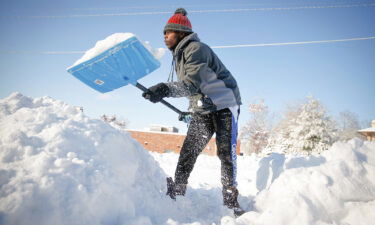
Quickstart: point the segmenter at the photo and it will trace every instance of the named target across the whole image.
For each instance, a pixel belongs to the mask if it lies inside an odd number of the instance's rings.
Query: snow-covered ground
[[[178,197],[176,202],[165,196],[165,177],[173,175],[178,155],[171,153],[163,154],[149,153],[126,132],[97,119],[88,118],[79,109],[48,97],[32,99],[18,93],[14,93],[7,98],[0,100],[0,224],[37,224],[41,225],[80,224],[127,224],[145,225],[152,224],[255,224],[259,225],[288,224],[336,224],[369,225],[375,220],[375,143],[354,139],[347,143],[335,143],[331,148],[320,155],[307,157],[286,155],[274,153],[263,157],[253,155],[238,157],[238,179],[240,195],[239,199],[241,206],[250,211],[235,220],[231,211],[222,206],[220,180],[220,163],[217,157],[203,155],[199,157],[189,181],[189,186],[185,197]]]

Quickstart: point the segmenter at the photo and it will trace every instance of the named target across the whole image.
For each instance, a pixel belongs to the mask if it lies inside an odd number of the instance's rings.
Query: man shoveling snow
[[[189,101],[189,110],[192,116],[188,131],[181,150],[175,173],[175,179],[167,178],[168,194],[173,200],[178,195],[185,195],[189,176],[192,171],[197,158],[211,138],[216,132],[217,153],[221,161],[221,175],[223,202],[227,207],[233,209],[236,217],[244,213],[237,200],[238,194],[236,178],[236,162],[237,124],[241,102],[240,94],[236,81],[210,47],[200,41],[197,35],[193,30],[185,9],[179,8],[168,21],[164,28],[164,37],[166,45],[173,55],[173,64],[177,73],[178,81],[173,82],[173,71],[168,83],[160,83],[149,88],[142,96],[154,103],[161,101],[164,97],[187,97]]]

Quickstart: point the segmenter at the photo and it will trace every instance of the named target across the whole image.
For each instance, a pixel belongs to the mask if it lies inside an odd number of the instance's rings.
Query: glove
[[[169,89],[167,85],[163,83],[160,83],[151,87],[141,95],[144,97],[144,98],[149,100],[154,103],[160,102],[163,98],[168,96],[169,94]]]
[[[182,121],[188,124],[190,124],[192,117],[190,112],[181,112],[183,113],[179,114],[179,121]]]

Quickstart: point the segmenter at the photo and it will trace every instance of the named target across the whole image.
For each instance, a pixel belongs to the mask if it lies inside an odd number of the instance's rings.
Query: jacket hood
[[[199,37],[198,37],[197,33],[193,33],[191,34],[190,34],[185,37],[180,41],[176,47],[173,52],[173,55],[176,56],[179,51],[180,53],[180,50],[185,48],[191,41],[200,41]]]

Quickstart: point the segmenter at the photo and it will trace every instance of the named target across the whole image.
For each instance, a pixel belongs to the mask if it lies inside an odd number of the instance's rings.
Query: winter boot
[[[229,209],[233,209],[233,210],[235,217],[238,217],[245,213],[245,212],[240,206],[237,199],[239,194],[237,188],[233,186],[226,186],[228,187],[223,187],[222,193],[223,195],[223,201],[224,205],[228,207]]]
[[[176,199],[176,195],[180,195],[184,196],[186,191],[186,184],[176,184],[171,177],[169,177],[165,180],[167,180],[167,191],[166,195],[169,195],[171,199],[177,200]]]
[[[239,217],[245,213],[245,212],[247,212],[240,207],[236,207],[232,209],[234,210],[233,211],[236,218]]]

